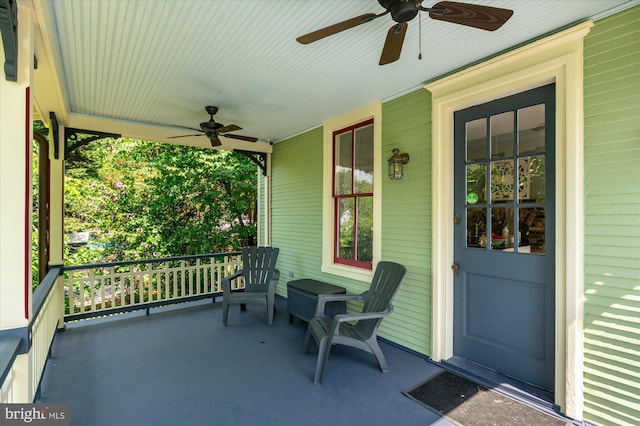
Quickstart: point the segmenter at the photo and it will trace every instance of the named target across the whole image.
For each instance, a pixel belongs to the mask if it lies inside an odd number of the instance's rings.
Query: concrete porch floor
[[[313,385],[313,378],[317,354],[315,345],[309,355],[302,352],[306,324],[299,320],[289,325],[285,301],[279,298],[273,326],[266,325],[264,307],[250,306],[242,313],[237,305],[230,308],[228,327],[222,326],[222,303],[200,302],[151,310],[149,317],[142,311],[109,318],[72,323],[56,336],[42,381],[38,403],[66,403],[70,405],[70,424],[80,426],[149,425],[393,425],[448,425],[452,424],[401,394],[442,370],[422,358],[383,342],[381,346],[391,370],[388,374],[381,373],[372,355],[352,348],[334,346],[328,362],[322,386]]]

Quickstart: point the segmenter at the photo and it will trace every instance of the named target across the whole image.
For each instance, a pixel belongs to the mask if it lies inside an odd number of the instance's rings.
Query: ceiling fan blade
[[[191,134],[175,136],[167,137],[167,139],[180,138],[186,137],[199,136],[203,136],[204,134],[205,133],[200,133],[198,134]]]
[[[199,128],[196,128],[181,126],[169,126],[178,129],[191,130],[198,132],[199,132],[203,131]]]
[[[385,12],[379,15],[372,13],[365,14],[328,26],[323,28],[301,36],[296,39],[300,44],[308,44],[348,29],[355,27],[364,23],[369,22],[389,12]]]
[[[405,21],[400,23],[395,24],[389,29],[380,59],[379,65],[383,65],[397,61],[400,57],[402,48],[408,25]]]
[[[429,15],[432,19],[444,21],[472,27],[490,31],[494,31],[500,28],[513,14],[512,10],[480,5],[448,1],[442,1],[429,8]]]
[[[214,147],[222,145],[222,143],[218,137],[219,136],[209,136],[209,137],[212,147]]]
[[[224,126],[217,129],[217,132],[221,133],[225,133],[234,131],[241,130],[242,128],[234,124],[229,125],[225,126]]]
[[[257,142],[258,140],[258,138],[246,136],[229,134],[225,134],[221,136],[250,142]]]

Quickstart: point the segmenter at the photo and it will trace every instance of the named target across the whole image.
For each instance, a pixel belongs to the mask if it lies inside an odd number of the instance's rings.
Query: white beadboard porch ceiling
[[[515,10],[513,17],[497,32],[489,32],[429,19],[427,13],[422,16],[422,60],[418,60],[419,44],[419,18],[410,22],[400,61],[380,67],[378,61],[387,31],[394,24],[389,15],[308,45],[297,44],[295,37],[360,14],[384,11],[376,0],[337,1],[317,0],[223,0],[213,1],[133,0],[66,0],[47,2],[45,7],[35,7],[50,61],[58,64],[57,71],[68,120],[72,124],[75,117],[92,117],[99,130],[127,134],[127,124],[144,124],[130,136],[166,141],[165,137],[195,132],[173,127],[199,128],[199,123],[208,119],[204,105],[220,106],[215,120],[224,124],[237,124],[244,129],[234,133],[258,137],[263,141],[276,142],[322,124],[326,120],[380,100],[385,100],[419,87],[431,79],[576,22],[605,14],[638,3],[624,0],[551,0],[533,1],[511,0],[466,0],[475,3]],[[176,139],[170,141],[207,147],[208,141],[203,137]],[[424,0],[424,7],[434,3]]]

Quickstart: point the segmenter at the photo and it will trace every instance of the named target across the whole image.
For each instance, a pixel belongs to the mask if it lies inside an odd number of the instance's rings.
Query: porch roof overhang
[[[36,22],[35,45],[37,68],[34,74],[33,91],[36,116],[48,123],[51,111],[55,113],[59,123],[68,127],[120,134],[127,137],[201,147],[210,147],[207,137],[170,138],[193,133],[199,123],[208,119],[204,105],[220,106],[216,121],[226,124],[236,123],[243,128],[239,133],[260,138],[256,144],[222,137],[222,148],[268,153],[274,143],[320,125],[327,120],[380,100],[386,100],[421,87],[428,81],[582,20],[596,18],[636,4],[638,0],[552,0],[544,3],[513,0],[465,0],[471,2],[514,10],[514,16],[495,33],[429,19],[427,15],[411,21],[400,61],[379,67],[378,60],[391,19],[384,17],[309,45],[297,44],[296,37],[324,26],[366,13],[383,11],[376,1],[296,1],[280,0],[265,2],[242,0],[211,2],[55,1],[25,0],[22,4],[33,8]],[[417,60],[420,49],[424,60]]]

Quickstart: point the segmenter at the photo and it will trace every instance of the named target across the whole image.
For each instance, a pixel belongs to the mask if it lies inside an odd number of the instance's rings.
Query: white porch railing
[[[31,353],[31,387],[30,394],[34,396],[39,386],[41,377],[45,367],[49,354],[50,349],[55,333],[58,328],[63,327],[63,307],[62,276],[58,275],[59,270],[55,272],[55,281],[49,292],[45,295],[41,301],[34,300],[34,305],[40,305],[39,312],[35,313],[31,328],[32,340]]]
[[[0,403],[3,404],[10,403],[14,403],[15,398],[14,397],[14,382],[15,366],[16,365],[12,364],[10,369],[7,374],[0,388]]]
[[[0,403],[25,403],[32,402],[36,394],[54,336],[56,329],[61,326],[63,314],[61,267],[53,267],[39,285],[33,295],[33,317],[27,329],[27,334],[21,338],[10,339],[10,342],[4,342],[11,350],[7,353],[11,354],[10,359],[4,360],[7,364],[3,365],[2,374],[3,380],[0,380]]]
[[[73,266],[64,268],[65,321],[97,316],[113,313],[142,309],[221,295],[222,291],[221,280],[241,268],[241,257],[238,252],[191,256]],[[242,288],[245,284],[240,280],[234,284],[238,288]]]
[[[85,265],[52,268],[33,294],[33,317],[23,336],[5,338],[1,341],[3,357],[0,370],[0,403],[31,403],[36,395],[56,329],[62,327],[65,321],[153,307],[218,296],[222,294],[221,279],[234,273],[242,267],[240,252],[204,255]],[[244,288],[244,283],[241,278],[232,283],[233,289]]]

